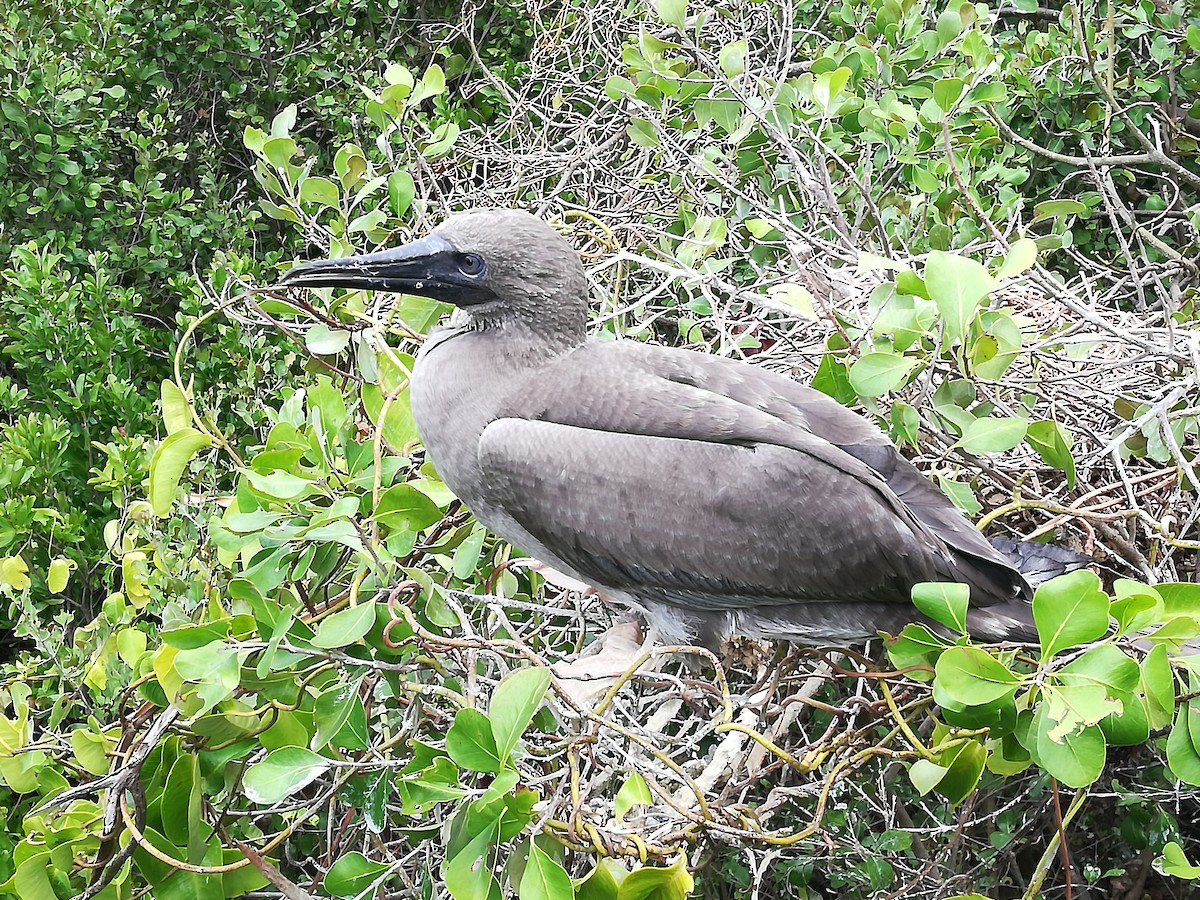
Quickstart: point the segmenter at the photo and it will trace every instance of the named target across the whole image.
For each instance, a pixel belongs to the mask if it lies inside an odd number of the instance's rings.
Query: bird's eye
[[[461,271],[466,275],[473,276],[481,274],[484,269],[484,260],[480,256],[473,254],[466,254],[460,257],[458,264]]]

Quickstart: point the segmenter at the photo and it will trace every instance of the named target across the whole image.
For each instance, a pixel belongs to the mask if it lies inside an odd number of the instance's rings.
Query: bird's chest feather
[[[446,484],[479,516],[486,506],[485,485],[479,469],[478,446],[481,433],[498,415],[527,373],[527,368],[497,346],[497,342],[485,332],[442,332],[431,338],[418,357],[414,369],[410,395],[414,420],[430,460]]]

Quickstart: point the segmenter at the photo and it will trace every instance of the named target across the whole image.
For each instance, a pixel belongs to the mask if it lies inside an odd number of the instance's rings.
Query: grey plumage
[[[586,278],[579,257],[553,229],[527,213],[494,209],[452,217],[422,241],[379,254],[299,265],[284,277],[284,285],[374,288],[438,297],[461,307],[454,323],[432,334],[418,355],[411,386],[412,409],[428,454],[444,480],[488,528],[552,566],[644,611],[664,640],[715,643],[734,635],[844,644],[898,628],[919,617],[909,600],[913,583],[952,580],[971,585],[970,629],[984,640],[1031,638],[1028,582],[872,424],[815,390],[748,363],[634,342],[586,339]]]

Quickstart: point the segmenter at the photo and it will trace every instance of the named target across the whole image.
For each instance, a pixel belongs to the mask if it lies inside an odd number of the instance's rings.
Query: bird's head
[[[466,312],[468,318],[480,325],[522,325],[546,337],[578,342],[585,334],[587,311],[587,281],[579,255],[551,226],[527,212],[510,209],[491,209],[453,215],[425,237],[403,246],[369,254],[304,263],[288,271],[279,282],[284,286],[313,287],[338,287],[419,295],[447,302]]]

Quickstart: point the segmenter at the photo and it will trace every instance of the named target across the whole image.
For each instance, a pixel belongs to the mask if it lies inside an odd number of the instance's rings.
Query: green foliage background
[[[1194,785],[1200,783],[1200,712],[1187,642],[1197,636],[1195,298],[1200,206],[1200,17],[1184,3],[1001,7],[910,2],[482,5],[183,1],[169,5],[46,2],[4,12],[0,38],[0,589],[4,668],[0,674],[0,892],[22,897],[236,896],[264,889],[331,895],[602,897],[752,896],[837,896],[1061,893],[1085,883],[1127,892],[1195,876]],[[917,600],[926,620],[889,645],[895,678],[856,655],[791,653],[708,660],[716,693],[695,690],[678,661],[632,675],[620,702],[581,711],[543,675],[607,620],[523,566],[471,520],[424,463],[405,405],[406,366],[441,309],[412,299],[259,293],[292,258],[365,249],[427,229],[450,210],[484,204],[529,205],[566,227],[592,268],[605,332],[759,357],[874,415],[966,511],[1023,536],[1040,530],[1096,547],[1104,579],[1061,583],[1041,595],[1042,648],[985,650],[956,635],[962,598],[938,591]],[[799,718],[784,703],[817,674],[844,669],[879,677],[819,680]],[[640,730],[672,698],[683,710],[656,736]],[[1070,870],[1059,864],[1060,827],[1076,857]]]

